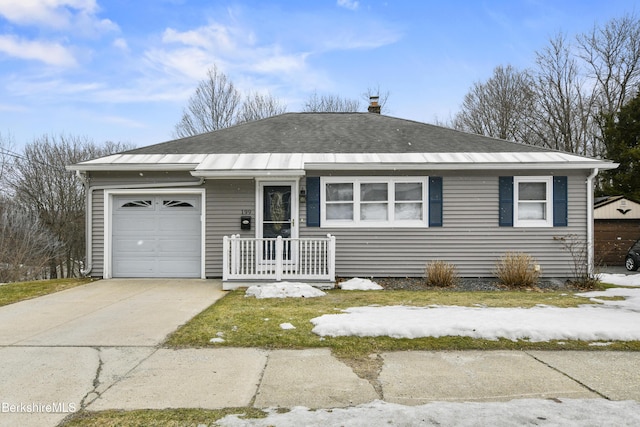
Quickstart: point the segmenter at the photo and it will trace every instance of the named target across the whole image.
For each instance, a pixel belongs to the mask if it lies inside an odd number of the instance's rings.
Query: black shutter
[[[568,226],[568,184],[566,176],[557,176],[553,178],[553,226]]]
[[[509,227],[513,226],[513,185],[513,176],[501,176],[499,179],[499,226]]]
[[[429,227],[442,227],[443,223],[443,190],[442,177],[429,177]]]
[[[307,217],[306,219],[307,227],[320,227],[320,177],[306,177],[306,191],[307,195],[306,206]]]

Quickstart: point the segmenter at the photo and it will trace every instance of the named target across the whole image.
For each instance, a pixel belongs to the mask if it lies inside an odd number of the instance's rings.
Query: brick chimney
[[[368,112],[380,114],[381,112],[381,107],[379,104],[379,96],[370,96],[370,104],[368,108]]]

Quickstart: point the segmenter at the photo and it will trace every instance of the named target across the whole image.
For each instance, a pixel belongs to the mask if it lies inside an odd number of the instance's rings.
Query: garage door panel
[[[200,225],[199,216],[182,217],[182,218],[172,213],[171,217],[166,218],[160,217],[158,220],[157,228],[159,232],[170,231],[179,231],[181,233],[199,236],[201,231]]]
[[[122,215],[116,218],[123,218],[114,226],[114,235],[125,236],[133,232],[147,232],[151,233],[156,231],[157,227],[155,219],[149,215],[150,211],[145,215],[132,215],[128,213]]]
[[[113,273],[114,277],[154,277],[153,274],[156,267],[156,261],[153,259],[137,259],[134,261],[124,260],[114,265],[114,269]]]
[[[169,277],[193,277],[190,272],[193,271],[199,271],[200,267],[199,262],[191,261],[179,261],[173,258],[160,258],[158,264],[159,271],[160,275],[163,275]]]
[[[155,240],[142,240],[138,239],[134,240],[128,239],[114,239],[113,247],[113,251],[114,255],[123,256],[130,256],[134,255],[139,254],[141,255],[145,253],[152,254],[156,254],[156,244]]]
[[[200,247],[194,247],[191,240],[184,239],[183,241],[169,240],[161,240],[156,244],[157,252],[157,256],[168,256],[184,258],[189,258],[200,253]]]
[[[200,277],[202,249],[201,245],[202,231],[200,209],[200,196],[178,195],[140,195],[115,198],[113,217],[112,245],[113,277]]]

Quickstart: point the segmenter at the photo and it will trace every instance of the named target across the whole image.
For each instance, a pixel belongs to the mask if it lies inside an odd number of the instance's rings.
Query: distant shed
[[[596,199],[594,206],[594,251],[596,263],[611,266],[620,266],[624,265],[625,256],[629,248],[636,240],[640,239],[640,203],[631,200],[622,196],[610,196]]]

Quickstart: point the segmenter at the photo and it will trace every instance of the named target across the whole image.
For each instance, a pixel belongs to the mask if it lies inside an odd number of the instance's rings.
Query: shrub
[[[428,263],[425,270],[426,285],[447,287],[457,285],[459,278],[456,272],[455,265],[439,260]]]
[[[536,260],[529,255],[524,253],[509,252],[497,261],[494,273],[499,280],[501,284],[511,287],[531,287],[536,285],[540,273],[536,269]]]
[[[594,289],[599,282],[597,275],[589,267],[588,249],[587,242],[574,233],[562,236],[554,236],[553,240],[561,242],[562,248],[570,254],[572,261],[572,277],[570,281],[573,285],[586,289]]]

